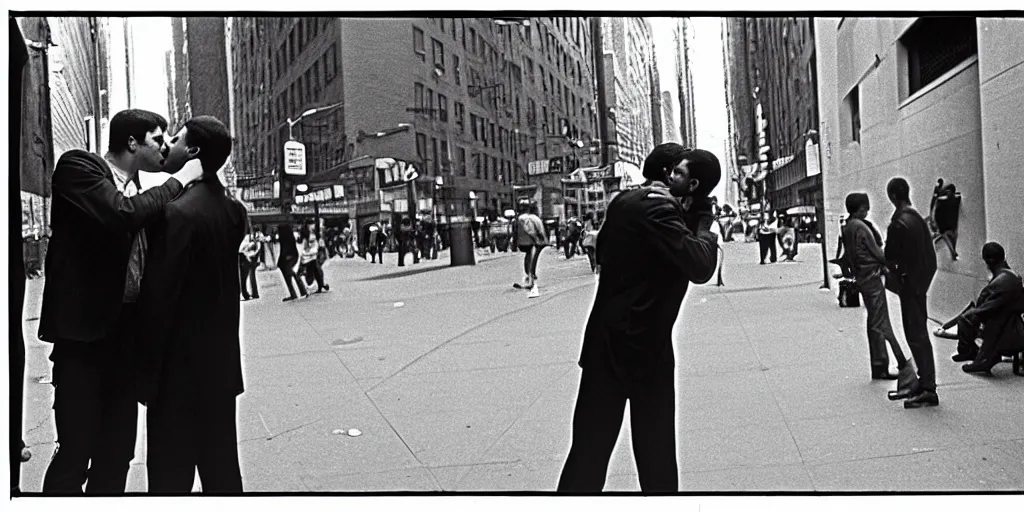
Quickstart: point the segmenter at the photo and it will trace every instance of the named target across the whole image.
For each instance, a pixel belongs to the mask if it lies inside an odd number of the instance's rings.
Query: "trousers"
[[[85,483],[85,492],[102,494],[123,493],[135,446],[138,414],[130,349],[134,330],[134,305],[126,305],[115,334],[105,339],[92,342],[56,341],[50,358],[53,363],[54,411],[58,445],[44,476],[42,492],[46,494],[81,494]]]
[[[645,492],[678,492],[678,472],[676,459],[674,367],[668,366],[655,371],[643,386],[627,386],[618,381],[609,370],[598,366],[584,368],[582,375],[572,423],[572,444],[558,483],[558,492],[600,492],[604,487],[609,461],[620,431],[627,399],[630,404],[632,443],[641,489]]]
[[[918,376],[922,390],[935,392],[936,388],[936,382],[934,354],[927,325],[928,318],[927,305],[927,290],[921,291],[907,286],[899,293],[904,331],[907,342],[918,367]]]

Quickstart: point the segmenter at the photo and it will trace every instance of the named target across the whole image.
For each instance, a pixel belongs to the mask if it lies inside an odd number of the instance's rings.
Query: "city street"
[[[258,272],[260,299],[242,303],[242,335],[246,390],[239,400],[238,429],[245,491],[554,491],[571,439],[570,425],[581,370],[576,364],[583,326],[597,285],[584,256],[567,261],[548,248],[539,263],[541,297],[533,299],[510,285],[523,277],[520,253],[488,254],[476,266],[451,268],[445,251],[438,260],[397,268],[393,253],[383,266],[357,259],[331,259],[324,270],[332,291],[289,303],[278,271]],[[956,341],[934,339],[941,406],[911,411],[885,398],[892,381],[870,381],[863,309],[839,309],[834,292],[822,291],[821,252],[818,245],[801,245],[797,262],[758,266],[756,243],[725,243],[724,286],[691,286],[676,328],[678,457],[681,491],[839,491],[1024,490],[1024,378],[1012,375],[1009,363],[997,365],[991,377],[968,375],[950,360]],[[25,427],[33,458],[23,466],[23,491],[38,492],[54,443],[47,345],[35,339],[43,281],[30,280],[24,318],[28,354]],[[627,418],[609,469],[606,490],[639,491]],[[145,492],[145,443],[141,433],[127,489]],[[898,299],[890,294],[890,312],[902,342]]]

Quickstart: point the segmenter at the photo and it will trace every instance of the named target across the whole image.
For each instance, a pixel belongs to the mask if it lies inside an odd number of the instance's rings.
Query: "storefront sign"
[[[306,169],[305,146],[297,141],[287,141],[284,146],[285,158],[285,174],[296,176],[306,176]]]

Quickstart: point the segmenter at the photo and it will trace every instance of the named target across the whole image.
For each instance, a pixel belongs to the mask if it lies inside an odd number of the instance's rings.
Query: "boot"
[[[908,398],[918,391],[919,385],[916,366],[913,362],[913,359],[909,359],[900,367],[897,379],[897,390],[888,392],[888,398],[894,401]]]

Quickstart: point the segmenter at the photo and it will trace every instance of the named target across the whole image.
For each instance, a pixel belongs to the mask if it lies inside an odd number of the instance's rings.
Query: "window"
[[[438,94],[438,110],[439,120],[443,122],[448,122],[448,102],[447,97],[441,94]]]
[[[477,54],[477,37],[475,29],[470,28],[469,33],[470,31],[470,40],[471,44],[470,49],[473,54]]]
[[[487,125],[485,119],[481,118],[478,118],[480,124],[480,128],[479,128],[481,136],[481,140],[484,144],[484,146],[487,146],[487,131],[486,129]]]
[[[425,134],[421,133],[416,133],[416,152],[419,159],[425,161],[427,156],[427,152],[426,143],[427,139]]]
[[[314,91],[313,97],[315,101],[319,101],[321,94],[322,88],[320,66],[320,61],[318,60],[314,62],[313,69]]]
[[[313,83],[311,79],[312,75],[312,68],[308,68],[304,74],[306,89],[306,98],[308,102],[314,97],[313,90]]]
[[[977,55],[977,25],[976,18],[962,17],[922,17],[901,37],[900,43],[906,48],[909,89],[907,95],[911,95],[920,90],[972,56]]]
[[[460,18],[460,26],[461,40],[464,50],[468,49],[467,44],[465,24],[465,20]],[[464,159],[463,162],[464,165]]]
[[[461,132],[465,133],[465,126],[464,105],[461,103],[456,101],[454,104],[455,120],[456,125],[459,127]]]
[[[425,45],[424,32],[420,28],[413,27],[413,47],[414,51],[419,57],[421,61],[425,61]]]
[[[433,175],[437,175],[439,173],[440,169],[439,147],[437,138],[432,138],[432,162],[431,166]]]
[[[861,125],[859,103],[859,85],[853,88],[844,101],[848,115],[848,121],[847,125],[849,129],[843,138],[845,143],[854,142],[860,142],[860,137]]]
[[[459,56],[453,54],[452,57],[453,61],[454,75],[456,85],[461,85],[461,65]]]
[[[304,79],[302,75],[300,75],[297,80],[296,88],[298,99],[298,105],[300,108],[305,105],[306,101],[304,85]]]
[[[471,124],[473,137],[475,141],[479,141],[479,135],[477,121],[477,117],[475,114],[471,114],[470,117]]]
[[[492,121],[490,124],[491,146],[492,148],[496,148],[497,146],[496,127],[495,125]]]
[[[458,150],[458,156],[460,172],[460,176],[466,176],[467,171],[466,160],[466,152],[464,148],[460,147]]]
[[[491,159],[491,173],[490,177],[497,182],[498,168],[498,162],[497,158],[492,156]]]
[[[434,118],[434,92],[431,88],[427,88],[425,114],[432,119]]]
[[[305,34],[304,26],[305,24],[303,19],[300,19],[297,28],[298,54],[301,54],[305,46],[306,39]]]
[[[440,158],[441,170],[447,172],[451,172],[451,165],[450,160],[451,158],[449,150],[449,145],[447,140],[440,140]]]
[[[424,108],[424,85],[420,83],[415,83],[414,88],[414,108],[419,110]]]
[[[324,56],[325,84],[329,84],[333,79],[337,72],[337,66],[336,43],[333,43],[328,49]]]
[[[435,39],[432,39],[433,59],[434,66],[444,71],[445,67],[444,48],[443,43]]]

